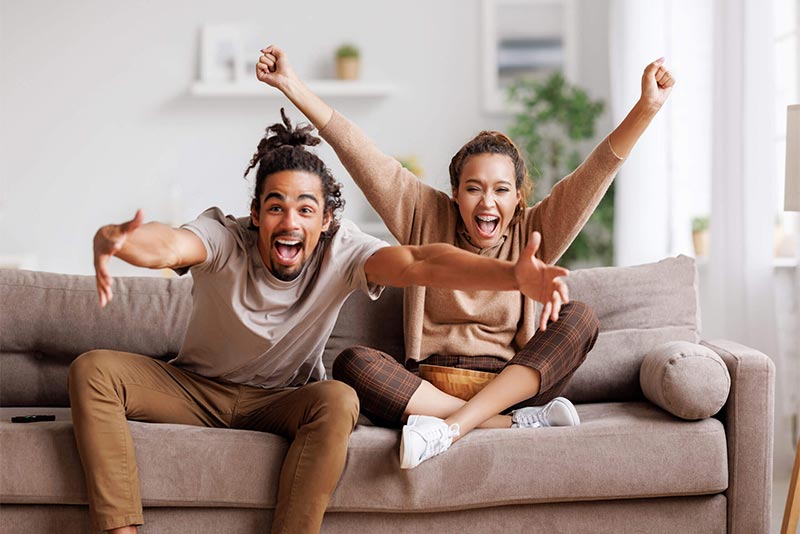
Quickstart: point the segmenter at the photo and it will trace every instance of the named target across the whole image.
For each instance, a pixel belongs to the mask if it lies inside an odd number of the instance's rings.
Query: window
[[[797,64],[800,59],[800,0],[775,0],[774,13],[775,17],[774,24],[775,79],[776,93],[774,112],[776,128],[774,150],[778,175],[776,179],[780,185],[778,197],[776,201],[776,217],[775,256],[781,258],[799,258],[800,253],[797,249],[798,238],[797,234],[800,229],[800,213],[783,212],[784,190],[783,192],[786,145],[786,111],[788,104],[800,104],[800,69]]]

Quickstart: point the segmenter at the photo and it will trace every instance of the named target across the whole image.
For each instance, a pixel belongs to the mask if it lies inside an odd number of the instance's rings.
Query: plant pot
[[[704,257],[708,256],[709,250],[709,246],[710,236],[708,230],[704,230],[698,231],[692,233],[693,243],[696,257]]]
[[[360,58],[350,57],[346,57],[344,58],[337,58],[337,78],[341,80],[355,80],[359,78],[360,62]]]

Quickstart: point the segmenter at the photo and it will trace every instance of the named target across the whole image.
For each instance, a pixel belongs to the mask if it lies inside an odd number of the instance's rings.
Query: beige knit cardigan
[[[524,211],[523,216],[511,224],[497,245],[482,250],[470,244],[457,206],[448,195],[423,183],[395,159],[383,153],[360,129],[338,112],[334,112],[329,122],[320,131],[321,136],[332,146],[340,160],[399,243],[412,245],[445,243],[492,258],[516,261],[534,229],[542,234],[542,242],[536,257],[547,263],[554,263],[566,250],[596,208],[623,162],[614,152],[607,137],[600,143],[577,169],[557,183],[545,199]],[[514,291],[465,291],[415,287],[406,288],[404,295],[404,326],[406,358],[420,361],[433,354],[490,355],[509,360],[535,333],[537,326],[535,303]]]

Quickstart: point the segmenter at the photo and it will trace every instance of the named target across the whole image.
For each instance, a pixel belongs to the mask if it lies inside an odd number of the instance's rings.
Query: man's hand
[[[101,307],[105,307],[112,298],[112,280],[107,267],[110,258],[120,251],[130,234],[140,227],[143,221],[143,214],[140,208],[132,220],[117,225],[113,224],[101,227],[94,236],[94,264],[96,275],[96,284]]]
[[[542,331],[546,330],[548,320],[557,321],[562,304],[569,303],[568,286],[559,277],[568,275],[569,271],[561,267],[545,264],[535,256],[541,243],[541,233],[533,232],[530,240],[514,267],[514,274],[520,290],[525,296],[543,304],[544,308],[542,312],[539,327]]]
[[[671,72],[664,67],[664,58],[660,58],[647,66],[644,71],[642,78],[642,85],[641,100],[643,104],[656,110],[660,109],[669,96],[674,85],[675,81],[672,76]]]
[[[260,51],[262,53],[256,66],[256,73],[258,80],[278,89],[285,92],[289,84],[297,80],[297,76],[284,52],[273,44]]]

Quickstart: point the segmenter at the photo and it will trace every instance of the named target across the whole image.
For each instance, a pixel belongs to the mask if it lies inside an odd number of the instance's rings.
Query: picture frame
[[[242,35],[240,29],[234,25],[208,24],[201,28],[200,80],[205,83],[217,84],[226,83],[237,83],[244,79],[244,60]]]
[[[562,72],[567,80],[575,80],[576,59],[575,0],[483,0],[482,8],[483,62],[483,102],[485,110],[490,113],[509,113],[514,111],[507,100],[507,88],[517,76],[545,77],[556,70]]]

